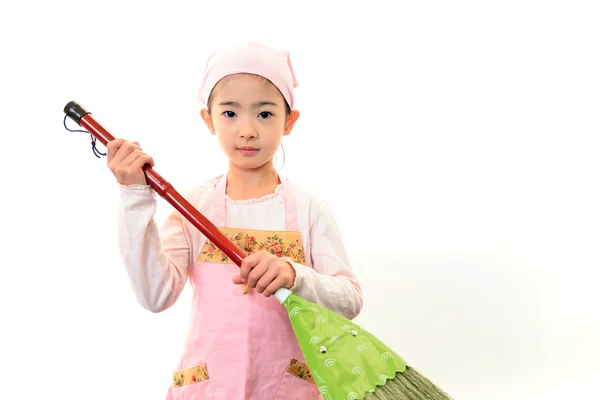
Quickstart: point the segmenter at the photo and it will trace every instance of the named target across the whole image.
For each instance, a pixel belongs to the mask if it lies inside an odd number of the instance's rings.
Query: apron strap
[[[213,223],[218,227],[225,227],[226,225],[226,175],[222,175],[217,182],[215,186],[215,195],[213,205]]]
[[[298,231],[298,222],[297,211],[296,198],[295,194],[294,189],[288,179],[280,177],[280,181],[282,182],[283,190],[283,196],[285,208],[286,216],[286,231]]]

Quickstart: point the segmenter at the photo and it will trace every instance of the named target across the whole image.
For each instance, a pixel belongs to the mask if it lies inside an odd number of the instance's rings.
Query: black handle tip
[[[65,114],[79,125],[80,125],[80,121],[83,116],[87,114],[90,114],[90,112],[86,110],[80,105],[76,102],[74,101],[70,101],[64,108],[64,110]]]

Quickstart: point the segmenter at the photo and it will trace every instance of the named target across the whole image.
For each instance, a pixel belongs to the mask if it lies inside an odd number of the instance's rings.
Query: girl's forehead
[[[262,76],[244,73],[240,73],[227,76],[220,80],[215,86],[212,92],[212,99],[234,98],[239,101],[246,99],[252,101],[258,98],[275,100],[275,99],[283,101],[283,97],[275,85]]]

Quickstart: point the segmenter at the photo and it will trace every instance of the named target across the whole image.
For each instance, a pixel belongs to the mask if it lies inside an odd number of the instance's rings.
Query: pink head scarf
[[[298,86],[288,51],[273,48],[251,41],[243,45],[221,50],[213,53],[208,58],[201,86],[198,92],[198,98],[205,107],[208,105],[208,99],[213,88],[221,79],[229,75],[239,73],[246,73],[258,75],[267,79],[277,87],[292,110],[294,106],[294,88]]]

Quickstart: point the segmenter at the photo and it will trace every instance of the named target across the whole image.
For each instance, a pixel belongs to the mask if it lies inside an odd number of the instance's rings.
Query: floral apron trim
[[[294,231],[280,231],[236,229],[237,228],[220,228],[221,232],[247,254],[252,254],[259,251],[267,251],[278,257],[288,257],[299,264],[306,265],[306,261],[302,239],[300,232]],[[197,263],[216,263],[227,264],[234,263],[216,246],[208,238],[197,258]]]
[[[208,380],[209,376],[206,365],[205,363],[185,370],[178,371],[173,374],[174,383],[174,387],[180,387]],[[311,373],[307,365],[294,358],[292,358],[286,372],[288,373],[313,384],[315,383]]]
[[[207,370],[206,364],[201,364],[201,365],[184,370],[173,373],[174,383],[174,387],[179,387],[189,385],[210,379]]]
[[[288,373],[306,381],[310,383],[315,383],[311,373],[307,365],[301,362],[296,359],[292,358],[287,370]]]

